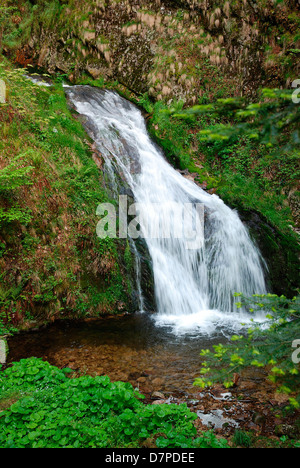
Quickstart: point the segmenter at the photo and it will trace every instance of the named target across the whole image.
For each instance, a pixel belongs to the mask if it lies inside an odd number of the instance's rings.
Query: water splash
[[[157,311],[154,317],[158,324],[172,326],[177,334],[191,331],[213,333],[216,327],[221,326],[236,328],[242,322],[249,322],[251,318],[246,312],[237,310],[234,303],[233,293],[238,292],[248,295],[267,293],[264,272],[265,264],[259,251],[252,241],[247,230],[236,211],[232,210],[216,195],[210,195],[194,183],[180,175],[165,159],[161,151],[151,140],[147,132],[145,121],[140,110],[114,92],[99,90],[86,86],[65,87],[67,95],[78,112],[86,117],[86,128],[96,143],[105,160],[116,194],[121,192],[116,173],[128,184],[137,203],[144,208],[142,219],[146,220],[148,226],[157,224],[158,211],[161,220],[167,218],[174,204],[185,206],[199,204],[204,205],[205,218],[204,235],[205,241],[201,248],[187,250],[185,240],[172,235],[168,238],[146,238],[153,265]],[[155,206],[160,210],[148,208]],[[144,304],[142,297],[139,304]]]

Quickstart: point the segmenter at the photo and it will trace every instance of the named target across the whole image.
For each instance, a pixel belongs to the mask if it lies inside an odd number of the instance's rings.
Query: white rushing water
[[[183,221],[189,226],[195,226],[196,221],[202,219],[194,214],[194,224],[189,225],[188,221],[190,213],[195,213],[195,206],[204,206],[204,243],[190,249],[187,240],[193,237],[178,235],[177,229],[171,231],[169,238],[160,238],[156,235],[146,239],[153,266],[157,310],[154,317],[158,325],[170,325],[176,333],[181,333],[193,331],[212,334],[217,327],[228,327],[232,330],[251,319],[245,312],[235,308],[233,293],[243,293],[248,296],[265,293],[264,261],[250,237],[247,229],[241,221],[237,212],[230,209],[218,196],[208,194],[193,182],[185,178],[166,161],[161,151],[149,138],[143,116],[139,109],[114,92],[98,90],[90,87],[75,86],[65,88],[69,98],[78,112],[88,118],[86,127],[103,155],[117,193],[118,187],[116,171],[125,179],[141,209],[140,225],[146,231],[159,223],[172,218],[170,214],[175,206],[184,207],[186,216]],[[178,217],[177,222],[182,222],[182,218]]]
[[[42,87],[52,87],[53,85],[49,82],[45,81],[45,80],[42,75],[41,77],[39,74],[36,74],[32,75],[24,75],[24,77],[32,82],[32,83]]]

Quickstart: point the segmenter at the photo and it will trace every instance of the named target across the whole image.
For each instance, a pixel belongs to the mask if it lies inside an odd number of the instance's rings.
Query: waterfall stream
[[[266,293],[265,270],[266,266],[259,251],[252,241],[247,230],[236,211],[232,210],[216,195],[210,195],[193,182],[185,178],[166,161],[161,151],[150,139],[142,113],[137,107],[111,91],[105,91],[86,86],[64,87],[69,100],[78,113],[85,117],[84,125],[96,144],[103,157],[117,198],[120,192],[120,179],[128,186],[139,208],[140,231],[149,233],[149,227],[165,227],[169,235],[160,236],[155,230],[155,235],[144,235],[152,261],[155,286],[156,312],[153,317],[158,325],[170,326],[177,333],[191,332],[212,334],[217,327],[227,327],[234,329],[252,318],[246,312],[235,307],[233,293],[241,293],[248,295]],[[138,285],[140,300],[140,308],[143,309],[142,287]],[[169,219],[178,223],[170,229]],[[179,208],[179,215],[173,211]],[[188,243],[193,238],[192,247]],[[187,235],[180,235],[185,231]]]

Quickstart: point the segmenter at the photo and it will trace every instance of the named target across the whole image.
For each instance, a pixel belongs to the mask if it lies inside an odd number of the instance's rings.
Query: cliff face
[[[284,86],[299,76],[299,63],[297,59],[299,48],[299,0],[279,2],[272,0],[246,0],[239,2],[200,0],[138,0],[91,0],[84,2],[77,0],[70,0],[46,2],[38,0],[34,2],[20,2],[13,19],[22,39],[17,46],[17,62],[29,60],[51,72],[60,71],[68,75],[73,82],[84,74],[89,74],[94,78],[105,77],[116,79],[137,93],[147,92],[160,101],[176,97],[192,103],[206,93],[212,98],[233,95],[251,95],[261,86]]]

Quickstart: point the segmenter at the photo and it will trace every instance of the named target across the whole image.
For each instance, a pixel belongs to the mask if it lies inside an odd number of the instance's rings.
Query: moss
[[[95,213],[98,204],[109,201],[109,197],[101,184],[104,180],[102,174],[92,157],[89,140],[80,123],[70,114],[61,83],[50,89],[33,85],[18,72],[10,70],[10,96],[8,108],[0,107],[0,127],[6,126],[7,130],[0,144],[2,166],[19,153],[20,143],[16,135],[22,134],[22,150],[29,155],[28,163],[34,164],[34,171],[29,175],[32,187],[20,187],[14,194],[14,201],[23,209],[31,209],[31,219],[26,222],[16,222],[0,227],[1,251],[1,289],[12,293],[0,296],[1,317],[15,325],[25,321],[31,316],[39,320],[51,320],[62,317],[74,317],[107,313],[119,313],[120,303],[130,312],[132,306],[131,299],[130,274],[127,270],[130,252],[126,253],[127,264],[124,263],[125,242],[111,240],[101,241],[96,234],[97,217]],[[4,202],[1,195],[0,204]]]
[[[291,298],[298,294],[298,290],[300,281],[299,272],[300,260],[300,246],[298,242],[297,236],[290,233],[284,233],[279,231],[273,226],[259,213],[236,204],[234,207],[239,209],[239,213],[243,221],[247,223],[252,237],[259,247],[268,266],[268,271],[269,287],[275,294],[284,295]]]

